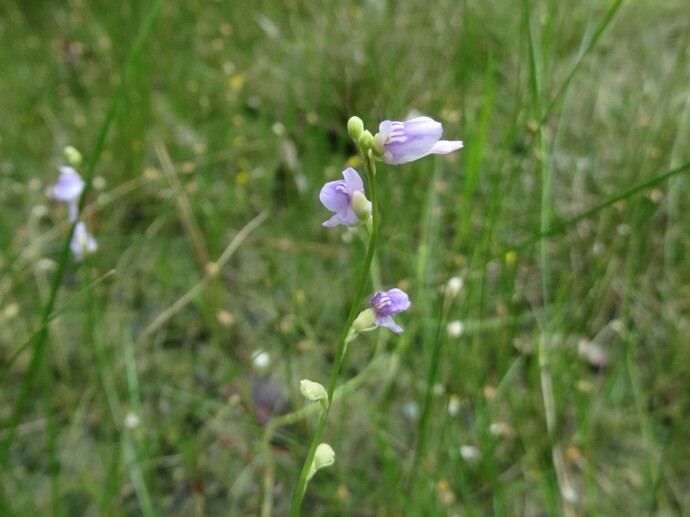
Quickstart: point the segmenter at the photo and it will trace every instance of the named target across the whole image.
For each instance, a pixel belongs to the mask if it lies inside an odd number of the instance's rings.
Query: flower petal
[[[350,196],[356,191],[364,192],[364,186],[363,182],[361,178],[355,169],[349,167],[342,172],[347,192]]]
[[[374,294],[370,300],[371,305],[376,309],[377,315],[382,316],[389,316],[397,314],[409,308],[411,304],[408,295],[400,289],[395,288],[388,291],[381,291]]]
[[[447,154],[457,150],[463,148],[463,141],[453,141],[439,140],[432,148],[430,154]]]
[[[381,317],[377,317],[375,321],[379,326],[387,328],[394,332],[399,334],[403,332],[403,328],[395,323],[392,317],[388,316]]]
[[[336,181],[328,182],[322,188],[320,192],[319,198],[324,207],[331,211],[338,212],[346,210],[349,205],[349,197],[347,193],[345,182],[341,179]]]

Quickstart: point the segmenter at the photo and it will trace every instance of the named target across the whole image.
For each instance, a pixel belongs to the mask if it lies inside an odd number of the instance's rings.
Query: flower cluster
[[[68,210],[68,218],[71,223],[76,223],[70,243],[70,248],[76,261],[80,262],[84,260],[85,256],[95,252],[98,247],[95,238],[87,232],[86,224],[82,221],[78,221],[79,213],[79,201],[86,184],[73,166],[60,166],[59,170],[60,174],[57,182],[53,188],[53,196],[56,200],[66,203]],[[74,165],[78,165],[81,161],[81,156],[77,150],[72,147],[65,148],[65,154],[69,162]]]
[[[370,132],[365,130],[362,120],[353,116],[348,122],[348,133],[365,157],[374,160],[379,160],[392,165],[404,164],[424,157],[431,154],[447,154],[463,147],[463,141],[440,140],[443,133],[442,124],[426,116],[420,116],[403,122],[387,120],[380,123],[378,133],[372,136]],[[335,214],[322,224],[327,227],[333,227],[339,225],[354,226],[370,222],[372,215],[372,204],[366,197],[363,181],[355,169],[349,167],[342,172],[344,179],[326,183],[321,190],[319,198],[325,208]],[[379,291],[370,298],[371,308],[362,311],[353,323],[347,338],[348,342],[355,338],[359,333],[374,329],[379,326],[387,328],[396,333],[401,333],[404,329],[393,321],[391,317],[410,308],[409,296],[398,288],[387,291]]]

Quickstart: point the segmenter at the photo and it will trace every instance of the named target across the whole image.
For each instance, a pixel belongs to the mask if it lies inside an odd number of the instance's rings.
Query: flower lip
[[[379,151],[384,162],[395,165],[406,163],[426,156],[430,154],[447,154],[463,147],[462,141],[440,141],[443,131],[442,124],[426,116],[420,116],[404,122],[386,120],[380,123],[378,136],[380,141]]]

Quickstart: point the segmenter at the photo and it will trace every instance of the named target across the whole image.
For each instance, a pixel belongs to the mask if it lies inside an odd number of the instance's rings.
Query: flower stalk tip
[[[359,142],[360,137],[364,131],[363,121],[358,116],[352,116],[348,121],[347,126],[347,130],[350,137],[355,143]]]

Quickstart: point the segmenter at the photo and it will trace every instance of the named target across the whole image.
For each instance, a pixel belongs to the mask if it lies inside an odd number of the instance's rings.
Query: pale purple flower
[[[463,141],[452,141],[440,140],[443,132],[442,124],[426,116],[420,116],[404,122],[392,121],[388,120],[381,122],[378,133],[375,137],[375,148],[377,153],[384,162],[395,165],[413,161],[431,154],[447,154],[463,147]]]
[[[59,167],[60,173],[59,179],[53,189],[53,197],[59,201],[67,203],[69,212],[69,220],[74,223],[77,219],[78,213],[78,203],[84,188],[85,184],[78,172],[73,167],[65,166]]]
[[[331,218],[323,223],[323,226],[332,227],[339,225],[345,225],[349,226],[357,224],[361,221],[353,207],[353,200],[357,191],[364,197],[364,186],[362,180],[356,170],[352,168],[348,168],[342,172],[344,180],[339,180],[326,183],[322,188],[319,197],[322,204],[329,210],[336,213]],[[370,211],[371,203],[366,201]]]
[[[85,223],[79,220],[76,224],[70,244],[70,248],[76,261],[79,262],[83,261],[86,255],[95,252],[98,248],[97,243],[93,236],[88,233]]]
[[[374,321],[378,326],[385,327],[396,333],[401,333],[404,329],[396,324],[393,320],[392,316],[404,311],[408,309],[411,304],[408,295],[400,289],[395,288],[390,290],[377,292],[371,297],[370,302],[376,313]]]

